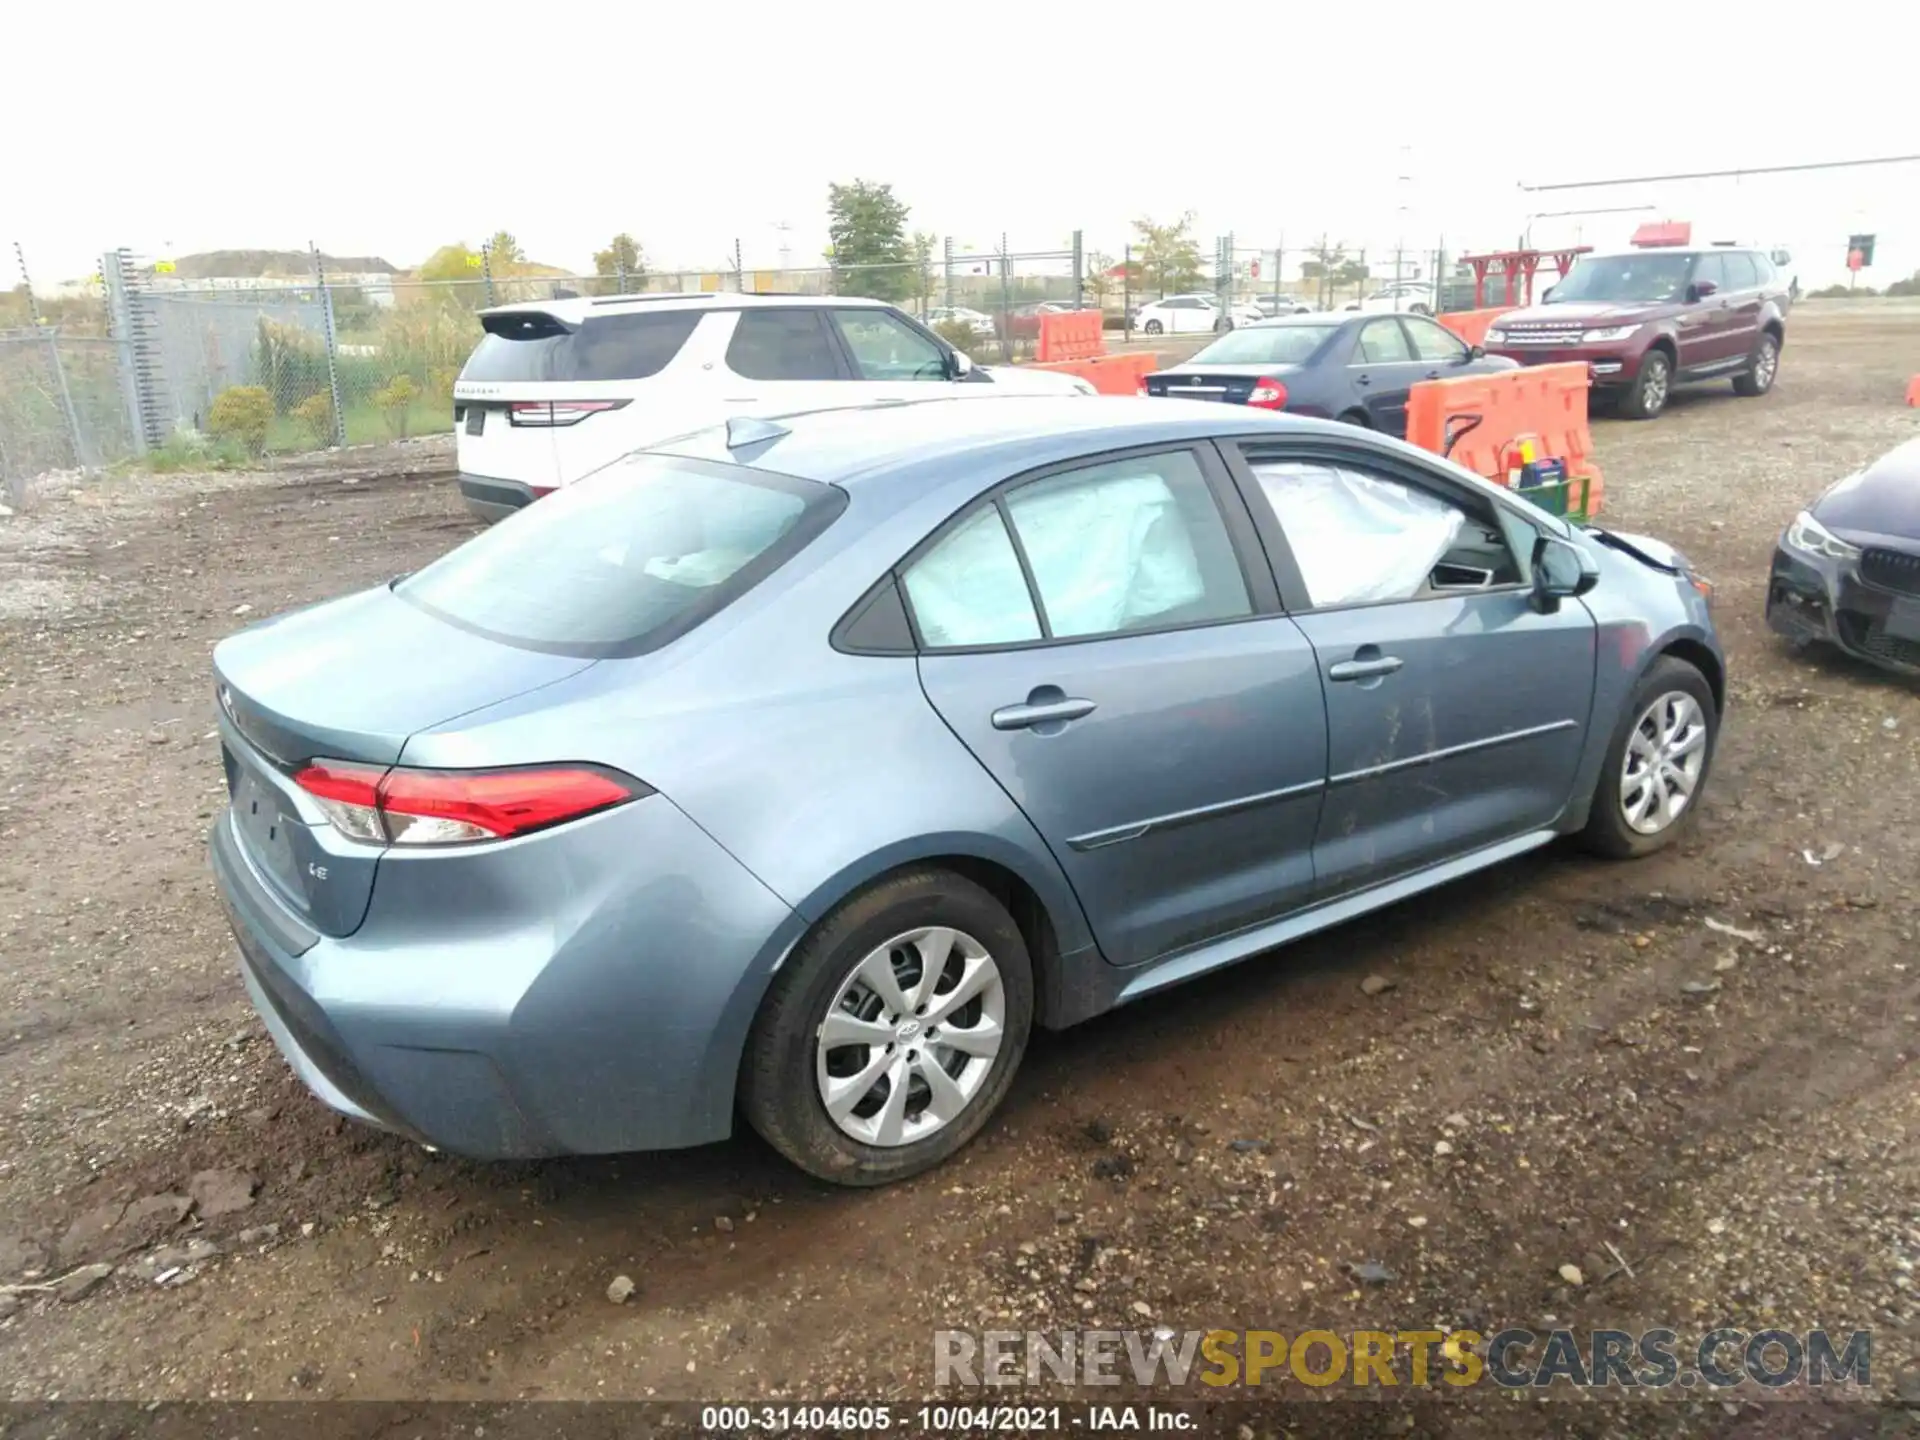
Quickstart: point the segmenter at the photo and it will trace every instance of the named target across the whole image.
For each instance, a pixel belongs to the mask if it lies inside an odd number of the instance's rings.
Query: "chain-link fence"
[[[446,279],[392,271],[331,273],[317,252],[303,274],[186,278],[123,250],[106,253],[91,284],[37,301],[28,286],[0,294],[0,476],[14,486],[45,470],[106,465],[137,456],[190,463],[214,456],[241,463],[280,453],[415,437],[451,429],[453,383],[481,335],[480,311],[511,302],[639,294],[736,292],[808,296],[861,295],[892,301],[980,360],[1004,363],[1030,358],[1046,313],[1082,307],[1101,309],[1111,330],[1130,329],[1134,310],[1167,294],[1206,293],[1231,316],[1352,308],[1394,280],[1431,284],[1436,312],[1453,301],[1444,254],[1425,250],[1372,253],[1320,237],[1299,246],[1250,247],[1222,235],[1209,256],[1200,242],[1089,253],[1077,230],[1057,249],[1014,248],[1003,234],[981,244],[954,237],[920,244],[912,260],[883,264],[828,263],[812,267],[748,268],[736,252],[731,267],[703,270],[626,269],[616,258],[609,273],[567,276],[483,250],[467,257],[464,278]]]

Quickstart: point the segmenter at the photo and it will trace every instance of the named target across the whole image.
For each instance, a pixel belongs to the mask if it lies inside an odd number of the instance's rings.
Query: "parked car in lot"
[[[1920,675],[1920,440],[1913,440],[1833,485],[1785,528],[1774,554],[1766,603],[1768,624],[1777,632],[1802,642],[1821,641],[1891,670]]]
[[[966,324],[976,337],[992,339],[996,334],[995,321],[988,314],[962,306],[936,307],[927,311],[926,322],[929,327],[937,327],[952,323]]]
[[[1275,318],[1290,315],[1315,313],[1316,306],[1290,295],[1263,294],[1255,297],[1254,304],[1264,318]]]
[[[1226,333],[1182,364],[1146,376],[1141,390],[1147,396],[1224,402],[1368,426],[1398,437],[1405,434],[1408,397],[1413,385],[1424,380],[1518,368],[1515,361],[1486,355],[1479,347],[1470,347],[1434,320],[1418,316],[1315,315],[1265,321]]]
[[[1076,308],[1071,302],[1059,301],[1028,302],[1012,307],[1006,313],[1006,325],[1009,338],[1031,341],[1037,338],[1042,318],[1046,315],[1068,313]]]
[[[1140,306],[1135,314],[1134,327],[1149,335],[1224,332],[1240,325],[1257,323],[1265,317],[1255,305],[1237,304],[1223,310],[1217,297],[1210,294],[1187,294],[1166,297]]]
[[[1656,851],[1687,825],[1710,771],[1726,680],[1702,581],[1660,544],[1575,528],[1435,457],[1363,431],[1222,406],[1008,397],[738,419],[619,460],[398,581],[275,618],[220,643],[212,659],[229,804],[212,827],[212,868],[239,941],[245,985],[279,1048],[320,1099],[347,1115],[467,1156],[506,1157],[688,1146],[724,1138],[738,1114],[803,1170],[843,1184],[880,1184],[936,1165],[978,1130],[1009,1090],[1034,1024],[1056,1029],[1570,835],[1610,857]]]
[[[1344,309],[1369,313],[1408,313],[1424,315],[1432,315],[1433,287],[1426,282],[1400,282],[1385,286],[1359,301],[1351,302]]]
[[[453,388],[458,484],[471,512],[494,521],[636,448],[737,415],[816,406],[923,398],[934,392],[968,399],[1011,392],[1092,395],[1093,385],[1077,377],[1018,367],[982,367],[897,308],[865,298],[719,294],[626,296],[510,304],[481,312],[483,336]]]
[[[1629,419],[1651,419],[1664,409],[1675,385],[1730,378],[1737,395],[1759,397],[1771,389],[1777,373],[1790,295],[1768,256],[1754,249],[1658,249],[1581,256],[1565,278],[1544,292],[1541,304],[1499,316],[1486,335],[1487,350],[1528,364],[1586,361],[1598,396]]]

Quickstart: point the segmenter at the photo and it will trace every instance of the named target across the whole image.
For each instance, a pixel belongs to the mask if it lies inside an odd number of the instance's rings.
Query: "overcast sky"
[[[86,275],[102,249],[123,245],[155,258],[217,248],[321,248],[412,266],[438,245],[511,229],[532,259],[581,269],[616,230],[635,234],[654,268],[717,268],[740,240],[748,267],[820,263],[827,183],[857,177],[891,182],[921,228],[970,246],[1057,249],[1079,227],[1089,248],[1118,254],[1134,218],[1195,212],[1203,249],[1230,230],[1240,248],[1301,247],[1323,233],[1352,245],[1467,248],[1506,245],[1539,212],[1647,204],[1648,212],[1532,221],[1535,240],[1619,243],[1645,218],[1692,218],[1716,237],[1792,245],[1806,285],[1841,277],[1848,233],[1880,235],[1873,283],[1920,268],[1920,164],[1783,178],[1528,194],[1523,185],[1920,152],[1920,24],[1912,3],[1721,5],[1682,1],[1530,6],[1229,4],[1206,8],[1077,3],[786,3],[547,5],[180,0],[106,24],[90,9],[14,0],[0,26],[10,64],[0,95],[0,241],[21,241],[37,282]],[[1512,16],[1523,22],[1505,59],[1494,37]]]

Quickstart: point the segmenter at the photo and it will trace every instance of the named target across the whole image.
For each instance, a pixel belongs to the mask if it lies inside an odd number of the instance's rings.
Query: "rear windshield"
[[[1337,325],[1296,325],[1241,327],[1227,333],[1192,357],[1192,364],[1304,364],[1334,332]]]
[[[704,314],[697,310],[676,310],[592,317],[572,330],[541,312],[519,312],[487,317],[488,330],[458,378],[464,381],[501,382],[573,382],[641,379],[657,374],[672,360]]]
[[[539,500],[394,586],[396,595],[443,620],[501,643],[549,653],[607,658],[649,651],[696,627],[774,571],[823,529],[844,508],[845,493],[834,487],[739,466],[635,454]]]

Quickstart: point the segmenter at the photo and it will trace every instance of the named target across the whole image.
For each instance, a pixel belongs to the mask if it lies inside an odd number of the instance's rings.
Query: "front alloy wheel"
[[[1699,703],[1686,692],[1674,691],[1662,695],[1641,713],[1632,730],[1620,774],[1620,806],[1627,825],[1640,835],[1657,835],[1677,822],[1693,798],[1706,760],[1707,724]]]

